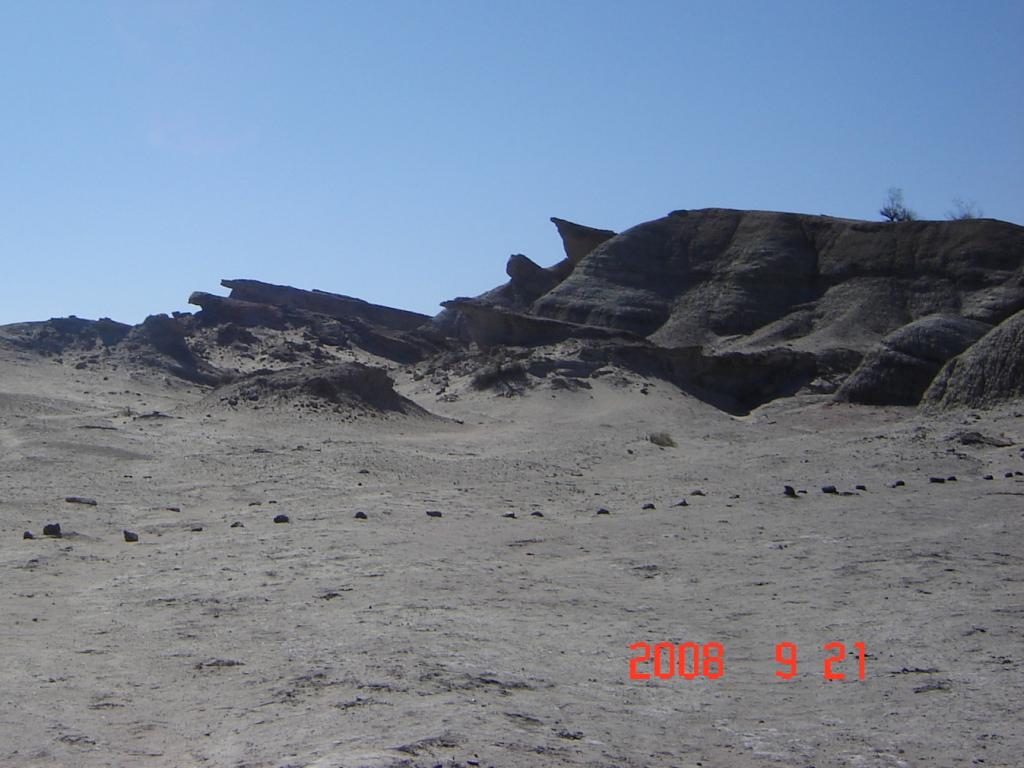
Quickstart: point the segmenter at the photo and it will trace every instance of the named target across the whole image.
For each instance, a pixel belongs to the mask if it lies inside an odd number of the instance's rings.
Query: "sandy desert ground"
[[[122,369],[79,370],[33,354],[5,352],[0,369],[0,543],[3,664],[0,668],[0,764],[7,766],[696,766],[1019,766],[1024,746],[1024,502],[1024,405],[932,417],[913,409],[834,405],[824,397],[794,397],[733,418],[659,381],[613,370],[582,391],[538,389],[512,399],[451,384],[458,398],[438,399],[433,381],[391,365],[398,388],[433,414],[384,417],[226,404],[195,385]],[[726,666],[720,678],[630,680],[631,644],[722,643]],[[847,648],[843,682],[823,680],[824,645],[838,640]],[[787,681],[776,676],[775,645],[784,641],[799,647],[798,675]],[[964,430],[1011,440],[1009,447],[963,443]],[[660,448],[647,437],[667,431],[677,446]],[[866,648],[865,677],[858,680],[857,642]],[[62,538],[42,536],[44,523],[61,524]],[[69,495],[95,499],[95,506],[64,501]],[[784,485],[808,492],[787,498]]]

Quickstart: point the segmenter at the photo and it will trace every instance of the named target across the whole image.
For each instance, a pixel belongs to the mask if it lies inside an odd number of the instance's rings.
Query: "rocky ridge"
[[[90,366],[100,361],[152,369],[201,385],[239,387],[256,375],[274,392],[311,391],[286,377],[267,379],[268,371],[306,367],[315,372],[362,356],[371,363],[437,371],[447,367],[483,374],[499,358],[522,365],[524,389],[563,369],[594,373],[611,365],[659,377],[729,412],[744,413],[769,400],[802,392],[833,394],[843,401],[881,405],[982,405],[1021,396],[1021,311],[1024,307],[1024,227],[996,220],[878,223],[788,213],[707,209],[675,212],[618,234],[552,218],[564,244],[564,259],[547,268],[518,253],[507,261],[508,282],[474,298],[453,298],[435,318],[342,295],[238,279],[221,281],[229,296],[196,291],[189,299],[199,312],[152,316],[135,328],[112,321],[65,318],[0,327],[0,343]],[[367,376],[334,376],[344,387]]]

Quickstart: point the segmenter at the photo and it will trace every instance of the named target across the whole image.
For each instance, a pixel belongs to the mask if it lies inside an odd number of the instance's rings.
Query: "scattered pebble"
[[[929,482],[932,483],[941,484],[946,482],[946,479],[941,477],[934,477],[934,476],[929,478]]]
[[[189,530],[192,532],[201,532],[204,530],[203,526],[194,526]]]
[[[76,496],[67,496],[64,500],[68,503],[74,503],[87,505],[92,506],[97,506],[97,501],[94,499],[84,497]]]
[[[986,474],[983,479],[988,480],[990,481],[994,479],[993,475],[990,474]]]
[[[795,490],[792,486],[786,485],[784,487],[784,495],[791,498],[796,498],[797,494]]]
[[[534,512],[530,512],[531,516],[540,517],[544,517],[543,513],[539,511],[532,511]]]
[[[503,515],[504,518],[517,519],[517,515],[513,512],[509,512],[504,514]]]
[[[1014,473],[1012,472],[1006,472],[1004,476],[1006,478],[1012,478],[1014,475]]]
[[[644,510],[652,510],[656,509],[656,507],[654,503],[645,503],[642,508]]]
[[[23,539],[28,540],[36,539],[35,538],[34,534],[30,531],[26,530],[23,534]]]
[[[861,491],[867,491],[867,490],[866,486],[862,484],[855,485],[855,489]]]
[[[354,519],[365,520],[369,518],[366,513],[362,511],[357,511],[354,515]]]
[[[903,487],[907,484],[902,480],[898,480],[893,483],[892,483],[890,487],[892,488]]]
[[[429,510],[425,512],[427,516],[439,518],[442,517],[442,512],[435,510]]]
[[[290,523],[290,519],[287,515],[283,514],[279,514],[274,517],[273,522],[277,524],[281,524]]]
[[[682,499],[673,506],[680,507],[684,507],[689,506],[688,502],[686,499]]]
[[[61,527],[59,523],[44,524],[43,535],[59,538],[62,537]]]
[[[139,542],[139,537],[137,533],[127,530],[123,530],[123,535],[125,542],[130,543]]]
[[[836,486],[832,485],[827,485],[822,487],[822,492],[826,494],[837,494],[838,492]]]
[[[946,478],[947,483],[948,482],[957,482],[957,478],[955,475],[951,475]]]
[[[704,491],[700,489],[696,489],[691,492],[690,496],[704,496],[706,495]]]
[[[599,515],[609,515],[610,513],[611,512],[607,509],[605,508],[601,508],[597,510],[596,514]]]
[[[243,523],[239,521],[235,521],[229,526],[232,528],[240,528],[245,527]]]

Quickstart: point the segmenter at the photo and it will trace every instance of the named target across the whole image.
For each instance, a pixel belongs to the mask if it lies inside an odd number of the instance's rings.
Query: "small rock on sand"
[[[68,503],[74,503],[88,505],[93,506],[97,506],[97,500],[85,497],[75,496],[67,496],[64,500]]]
[[[51,523],[44,525],[43,531],[44,535],[59,538],[62,536],[61,527],[59,523]]]
[[[127,530],[123,530],[123,535],[125,542],[130,543],[137,542],[139,541],[139,537],[137,533]]]
[[[290,519],[287,515],[283,514],[279,514],[274,517],[273,522],[277,524],[283,524],[290,523]]]

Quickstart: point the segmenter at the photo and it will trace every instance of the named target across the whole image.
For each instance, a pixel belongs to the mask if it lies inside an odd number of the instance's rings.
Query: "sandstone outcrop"
[[[506,272],[521,295],[529,301],[535,300],[555,287],[571,273],[572,264],[566,260],[550,268],[542,268],[530,259],[522,254],[513,254],[509,259],[506,266]]]
[[[567,259],[574,265],[578,263],[598,246],[616,235],[615,231],[594,228],[582,225],[556,217],[551,217],[550,221],[554,223],[562,240]]]
[[[286,313],[276,306],[269,304],[235,299],[198,291],[189,296],[188,302],[201,308],[199,319],[203,322],[211,325],[229,323],[234,323],[244,327],[249,326],[261,326],[271,328],[284,328],[287,324]]]
[[[431,319],[426,315],[374,304],[355,298],[317,290],[308,291],[287,286],[282,286],[244,279],[225,279],[220,283],[231,290],[230,299],[283,308],[290,308],[340,319],[355,319],[387,329],[407,331],[418,328]]]

